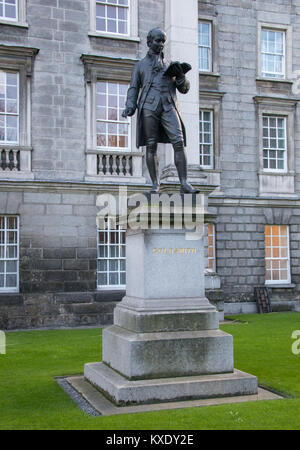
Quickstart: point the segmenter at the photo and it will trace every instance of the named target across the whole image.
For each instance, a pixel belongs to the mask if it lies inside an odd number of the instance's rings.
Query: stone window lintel
[[[98,80],[96,79],[123,81],[130,82],[132,69],[135,64],[138,60],[134,59],[109,57],[100,55],[89,55],[83,54],[81,57],[82,62],[84,63],[85,69],[85,74],[86,82],[90,83]]]

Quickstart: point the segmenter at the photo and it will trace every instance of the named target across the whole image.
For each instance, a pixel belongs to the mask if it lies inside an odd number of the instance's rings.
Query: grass
[[[234,351],[235,367],[258,376],[259,384],[284,393],[291,398],[273,401],[252,402],[205,407],[105,417],[92,417],[83,413],[57,384],[53,377],[82,373],[84,363],[101,360],[101,329],[88,329],[10,332],[6,333],[7,341],[7,355],[0,355],[0,429],[69,429],[139,430],[262,429],[300,429],[300,355],[294,355],[291,350],[293,330],[300,329],[300,313],[273,313],[265,315],[252,315],[234,316],[235,323],[222,324],[221,328],[234,336]]]

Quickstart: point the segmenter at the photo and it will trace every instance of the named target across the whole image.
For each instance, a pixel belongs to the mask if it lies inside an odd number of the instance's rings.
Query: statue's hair
[[[148,35],[147,36],[147,43],[148,47],[149,47],[155,34],[160,33],[165,34],[165,32],[160,28],[156,27],[149,31]]]

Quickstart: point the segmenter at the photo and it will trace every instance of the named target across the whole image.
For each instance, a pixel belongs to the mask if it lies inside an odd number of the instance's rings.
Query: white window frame
[[[0,17],[1,20],[4,20],[18,22],[18,14],[19,16],[18,7],[18,0],[15,0],[15,5],[16,17],[14,18],[9,17],[5,16],[4,11],[5,13],[5,6],[7,3],[8,5],[7,0],[0,0],[0,4],[2,4],[3,10],[3,15],[1,16]]]
[[[131,152],[131,118],[127,118],[126,120],[112,120],[107,118],[105,119],[97,119],[97,114],[95,114],[96,122],[96,129],[97,127],[97,123],[102,123],[119,125],[128,125],[128,132],[127,136],[128,142],[128,147],[110,147],[109,145],[105,146],[98,146],[97,144],[97,149],[101,150],[110,151],[114,151]],[[125,106],[126,96],[126,93],[124,97],[124,105],[120,107],[119,101],[120,101],[119,89],[119,85],[122,84],[127,86],[127,90],[130,84],[117,82],[115,81],[101,80],[97,80],[96,85],[97,90],[97,84],[101,82],[102,83],[106,83],[106,103],[108,106],[108,84],[116,84],[118,87],[118,102],[117,109],[120,115]],[[96,110],[98,105],[96,100]],[[117,138],[119,138],[119,133],[117,133]],[[108,132],[107,134],[107,141],[108,139]],[[98,135],[97,130],[96,133]]]
[[[258,41],[257,50],[257,74],[258,80],[268,80],[276,82],[292,80],[293,76],[292,57],[292,45],[293,41],[292,32],[292,26],[284,24],[276,23],[262,22],[258,22],[257,35],[257,43]],[[262,29],[278,32],[284,33],[284,44],[283,48],[284,56],[283,70],[284,76],[282,77],[268,77],[263,75],[262,70]]]
[[[285,134],[284,138],[285,144],[284,148],[265,148],[262,141],[263,164],[263,171],[267,173],[270,172],[287,173],[288,161],[287,155],[288,151],[288,147],[287,130],[288,130],[287,123],[287,116],[282,115],[262,114],[262,122],[266,117],[269,122],[271,118],[275,119],[277,124],[278,119],[282,119],[284,122],[284,126]],[[284,165],[283,169],[277,168],[264,168],[264,151],[267,150],[268,152],[273,151],[277,152],[278,151],[284,151]],[[276,125],[276,137],[272,140],[276,140],[278,144],[278,129]],[[263,131],[266,127],[262,123],[261,125]],[[270,136],[267,138],[263,136],[262,139],[266,139],[271,140]],[[271,158],[267,157],[268,161]],[[277,157],[275,159],[277,162]],[[270,127],[267,128],[270,130]]]
[[[88,34],[91,37],[97,37],[128,40],[131,41],[140,42],[138,35],[138,0],[129,0],[128,23],[128,33],[126,34],[115,33],[102,31],[98,31],[96,28],[96,4],[98,0],[90,0],[90,30]],[[112,6],[117,6],[116,4],[112,4]]]
[[[11,18],[3,16],[0,16],[0,24],[14,26],[26,28],[28,28],[28,24],[26,22],[26,0],[16,0],[16,18]]]
[[[198,68],[200,72],[206,72],[211,73],[213,70],[213,40],[212,36],[213,30],[213,25],[212,21],[208,20],[200,19],[198,21]],[[199,34],[200,32],[199,27],[200,23],[209,25],[209,46],[206,46],[200,45],[199,38]],[[201,68],[200,65],[200,48],[205,48],[209,49],[209,55],[208,68]]]
[[[261,60],[262,58],[261,67],[262,77],[266,78],[279,79],[284,79],[286,75],[286,34],[284,30],[279,30],[263,27],[261,31]],[[262,47],[263,33],[265,32],[269,33],[271,32],[282,35],[282,53],[279,53],[263,51]],[[272,58],[281,57],[281,72],[275,72],[277,71],[272,72],[264,70],[263,63],[264,55],[274,56]]]
[[[119,281],[121,272],[126,274],[126,242],[125,238],[126,234],[126,230],[121,228],[117,224],[115,228],[112,227],[112,222],[109,217],[105,222],[106,226],[102,229],[98,228],[97,231],[97,290],[126,290],[126,284],[109,284],[103,285],[99,284],[99,273],[106,273],[107,279],[108,284],[109,282],[109,273],[118,273],[118,277]],[[110,256],[110,241],[112,232],[118,232],[118,244],[113,244],[116,246],[124,246],[125,248],[124,256],[114,257]],[[109,271],[109,262],[113,260],[118,262],[118,271]],[[108,239],[107,244],[101,244],[100,237],[100,233],[107,233]],[[106,260],[107,262],[107,269],[102,271],[99,270],[99,261]],[[101,247],[107,248],[106,252],[106,256],[100,256],[99,249]],[[120,261],[125,261],[125,271],[120,271]],[[121,243],[121,236],[124,236],[124,243]]]
[[[286,248],[287,252],[287,256],[285,257],[266,257],[266,251],[265,254],[265,260],[267,266],[267,260],[273,261],[277,261],[286,260],[287,262],[287,266],[286,271],[287,269],[288,276],[286,280],[275,280],[271,279],[269,280],[265,279],[265,284],[268,285],[273,285],[290,284],[291,282],[291,277],[290,256],[290,247],[289,230],[289,226],[287,225],[268,225],[272,227],[274,226],[285,227],[287,231],[286,236],[285,236],[287,240],[287,245],[281,247],[279,243],[279,247],[281,253],[281,248]],[[268,248],[273,248],[272,245]],[[280,239],[280,232],[278,236]],[[272,269],[270,269],[271,271],[271,275],[272,273]],[[266,234],[265,232],[265,236],[267,236]],[[267,273],[267,269],[266,267],[266,271]]]
[[[130,0],[126,0],[128,1],[128,5],[121,5],[117,3],[116,4],[112,2],[109,0],[108,1],[102,0],[96,0],[96,32],[98,32],[107,34],[111,34],[121,36],[125,36],[125,37],[130,35],[130,8],[131,10]],[[118,8],[126,9],[127,11],[127,32],[125,33],[116,32],[112,32],[105,30],[98,30],[97,27],[97,6],[98,4],[102,4],[106,9],[108,5],[109,6],[116,7],[118,12]],[[107,22],[108,18],[106,14],[105,18],[106,30],[107,28]],[[117,24],[118,23],[118,19],[116,19]]]
[[[0,141],[1,151],[6,153],[5,159],[7,163],[8,157],[13,163],[13,170],[0,170],[0,178],[13,178],[32,179],[33,175],[31,169],[31,154],[32,150],[31,131],[31,77],[33,69],[34,59],[40,49],[28,47],[11,46],[0,44],[0,69],[6,72],[13,72],[18,73],[19,91],[18,105],[19,115],[18,125],[19,131],[19,139],[17,143]],[[11,159],[11,153],[13,153],[13,160]]]
[[[4,257],[1,257],[1,252],[0,255],[0,261],[4,261],[4,266],[6,267],[7,260],[8,261],[16,261],[17,263],[17,271],[11,273],[16,274],[16,278],[17,282],[15,287],[0,287],[0,293],[19,292],[19,216],[15,215],[8,215],[4,214],[6,215],[1,215],[0,217],[4,217],[5,222],[4,229],[0,228],[0,232],[4,232]],[[17,256],[13,258],[8,258],[6,257],[7,247],[11,245],[16,245],[17,247]],[[7,244],[7,234],[10,230],[17,233],[17,242],[14,244]],[[7,229],[7,219],[10,218],[16,218],[17,220],[17,228],[15,229]],[[4,270],[4,280],[6,280],[6,274],[7,274],[6,270]]]
[[[20,113],[20,109],[19,105],[20,101],[20,87],[19,72],[15,71],[11,71],[3,69],[0,66],[0,72],[4,72],[5,74],[12,73],[13,73],[17,75],[17,112],[15,113],[0,112],[0,117],[15,116],[17,117],[17,140],[15,141],[4,140],[0,140],[0,145],[4,144],[5,145],[12,145],[19,144],[19,138],[20,140],[19,133],[19,129]],[[5,89],[7,85],[7,81],[5,84]],[[6,132],[6,124],[4,128]],[[6,104],[5,100],[4,101]]]
[[[203,131],[199,131],[199,142],[200,162],[200,166],[205,169],[213,169],[214,167],[214,109],[200,108],[199,116],[199,124],[200,125],[202,121],[202,130]],[[210,143],[204,143],[203,139],[204,135],[203,125],[204,126],[203,116],[205,112],[211,113],[210,114],[210,129],[211,127],[210,134],[211,136]],[[201,164],[201,157],[207,156],[201,152],[201,149],[203,145],[209,145],[210,147],[210,163],[209,165],[203,164]],[[199,126],[199,130],[200,130],[200,126]]]

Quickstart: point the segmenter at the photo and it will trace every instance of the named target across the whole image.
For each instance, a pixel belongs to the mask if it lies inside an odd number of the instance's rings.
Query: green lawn
[[[82,373],[84,363],[101,360],[101,329],[89,329],[12,332],[6,333],[7,341],[7,355],[0,355],[0,429],[93,429],[116,430],[176,430],[225,429],[300,429],[300,355],[293,355],[291,350],[293,330],[300,329],[300,313],[274,313],[265,315],[245,315],[233,317],[243,322],[224,324],[220,327],[234,336],[234,355],[236,368],[258,376],[259,384],[283,392],[290,397],[280,400],[253,402],[196,408],[105,417],[91,417],[82,412],[56,383],[52,377]]]

